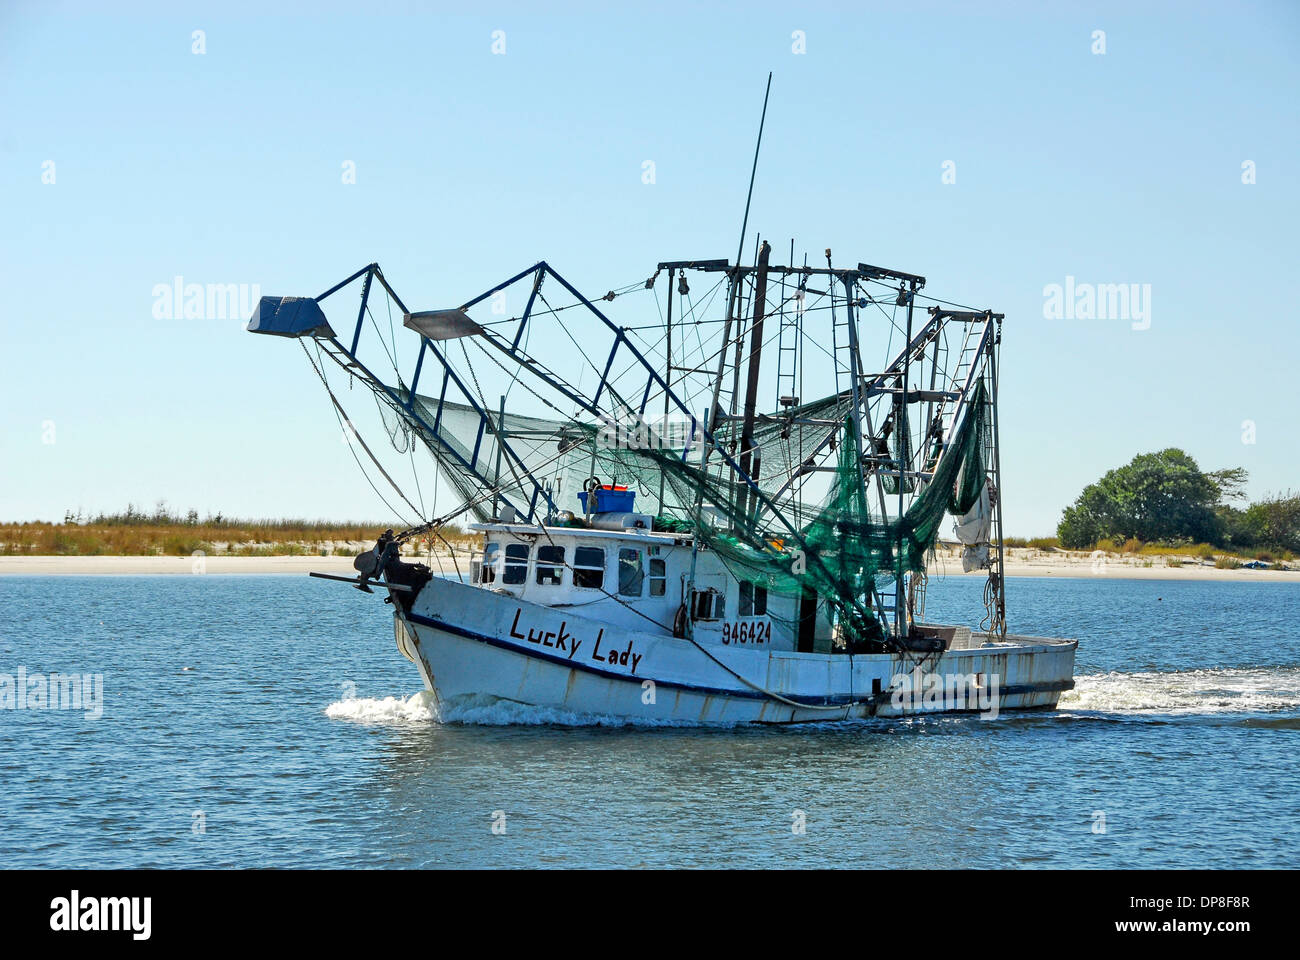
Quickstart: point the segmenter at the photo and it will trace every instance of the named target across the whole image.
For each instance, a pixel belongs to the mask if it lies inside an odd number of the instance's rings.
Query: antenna
[[[738,267],[743,253],[743,248],[756,172],[757,163],[764,125],[772,77],[772,72],[769,73],[755,151],[741,232],[736,261]]]

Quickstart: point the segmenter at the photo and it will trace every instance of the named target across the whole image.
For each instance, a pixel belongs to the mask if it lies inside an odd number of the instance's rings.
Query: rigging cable
[[[367,480],[385,505],[396,516],[409,524],[401,515],[400,511],[394,509],[374,485],[357,456],[350,439],[354,436],[383,476],[408,506],[419,516],[423,516],[421,512],[409,499],[387,472],[352,424],[351,420],[342,407],[320,368],[308,350],[305,343],[300,339],[299,341],[308,359],[324,386],[333,404],[342,429],[349,438],[348,446],[351,453]]]

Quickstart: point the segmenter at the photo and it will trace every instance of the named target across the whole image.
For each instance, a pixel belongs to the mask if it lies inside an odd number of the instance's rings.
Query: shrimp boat
[[[861,263],[816,265],[772,262],[771,244],[756,241],[753,258],[660,261],[650,277],[589,299],[544,260],[455,307],[411,312],[374,262],[316,297],[263,297],[247,329],[298,340],[326,389],[351,451],[377,490],[419,520],[355,558],[356,578],[314,574],[383,594],[392,607],[396,642],[443,710],[508,701],[584,715],[688,723],[790,723],[933,713],[1051,709],[1073,684],[1075,641],[1007,633],[997,401],[1002,314],[929,298],[923,276]],[[924,615],[935,544],[949,514],[965,571],[985,571],[985,618],[977,626],[930,622]],[[430,510],[391,460],[396,455],[457,499],[449,511]],[[359,395],[373,397],[387,442],[366,444],[345,408]],[[418,544],[450,545],[449,530],[476,538],[472,555],[435,564],[411,555]]]

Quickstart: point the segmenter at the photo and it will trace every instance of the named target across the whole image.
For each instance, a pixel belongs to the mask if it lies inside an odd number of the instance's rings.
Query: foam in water
[[[326,715],[334,719],[343,719],[366,723],[395,724],[426,723],[436,719],[436,705],[431,692],[426,690],[405,698],[394,697],[376,698],[350,698],[330,704],[325,711]]]
[[[1076,677],[1076,688],[1061,695],[1060,708],[1111,713],[1144,713],[1189,714],[1264,712],[1300,707],[1300,667],[1214,669],[1168,672],[1108,673]]]
[[[1266,712],[1300,708],[1300,667],[1216,669],[1167,672],[1112,673],[1077,676],[1075,689],[1061,695],[1061,710],[1119,714],[1198,714]],[[396,725],[437,723],[489,726],[517,725],[674,727],[699,725],[684,721],[643,719],[583,713],[489,698],[472,698],[439,707],[431,691],[421,691],[408,697],[352,698],[330,704],[325,711],[328,717],[363,723]]]
[[[689,725],[678,721],[628,718],[610,715],[581,713],[490,698],[472,698],[453,704],[444,704],[440,711],[431,691],[422,691],[409,697],[351,698],[330,704],[325,711],[328,717],[364,723],[398,725],[425,723],[437,723],[491,726],[522,725],[667,727]]]
[[[548,725],[571,726],[636,726],[655,727],[693,725],[678,721],[623,717],[605,714],[585,714],[556,708],[536,706],[490,698],[470,698],[461,702],[445,704],[440,717],[440,722],[473,725]]]

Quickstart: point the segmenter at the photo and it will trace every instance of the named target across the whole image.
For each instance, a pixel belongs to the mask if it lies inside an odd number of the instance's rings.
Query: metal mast
[[[898,436],[897,480],[898,502],[896,559],[897,563],[895,601],[895,635],[901,639],[906,637],[909,631],[907,622],[908,614],[906,607],[903,544],[904,531],[903,526],[906,474],[910,471],[912,464],[904,461],[904,457],[911,452],[910,419],[907,415],[908,394],[910,381],[910,362],[912,352],[909,348],[904,358],[902,378],[900,386],[901,396],[899,421],[895,425],[895,431]],[[910,343],[912,338],[914,299],[914,289],[906,292],[907,308],[905,343]]]
[[[740,463],[742,472],[756,482],[759,476],[761,451],[753,448],[753,431],[759,388],[770,245],[765,240],[760,248],[754,285],[752,322],[746,393],[744,401],[740,449]],[[751,514],[748,485],[741,481],[737,485],[737,514],[748,518]]]

